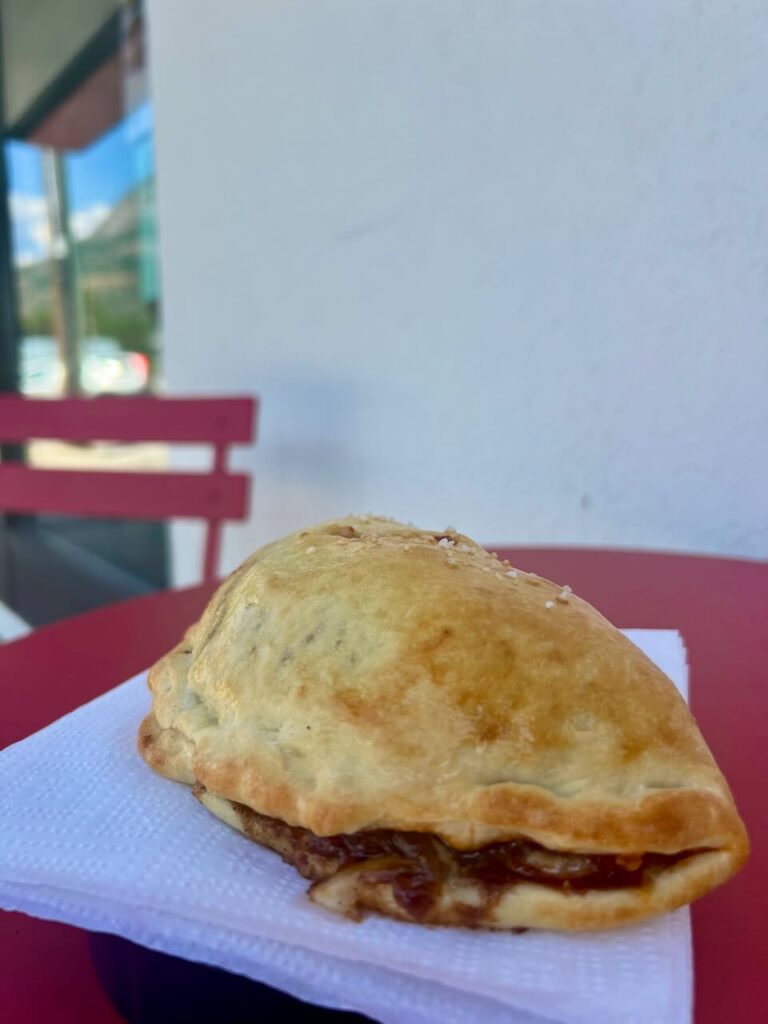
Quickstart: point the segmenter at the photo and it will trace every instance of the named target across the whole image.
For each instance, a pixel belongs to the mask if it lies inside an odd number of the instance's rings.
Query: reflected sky
[[[86,237],[97,228],[114,204],[128,192],[154,174],[152,147],[147,145],[153,130],[153,110],[150,102],[145,102],[84,150],[66,155],[66,163],[72,230],[76,237]],[[49,236],[39,147],[19,141],[9,141],[6,146],[10,186],[16,262],[23,265],[46,257]]]

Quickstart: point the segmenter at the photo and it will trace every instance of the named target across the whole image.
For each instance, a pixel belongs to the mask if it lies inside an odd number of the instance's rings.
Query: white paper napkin
[[[272,985],[313,1003],[360,1011],[386,1024],[548,1024],[688,1024],[691,1017],[692,967],[688,909],[621,931],[576,935],[532,931],[521,935],[415,926],[373,917],[357,925],[315,906],[305,897],[306,882],[276,856],[223,825],[192,798],[188,788],[153,775],[135,753],[135,733],[150,700],[142,674],[0,754],[0,906],[94,930],[115,933],[152,948],[222,967]],[[687,670],[683,642],[675,631],[627,630],[627,635],[667,673],[687,697]]]

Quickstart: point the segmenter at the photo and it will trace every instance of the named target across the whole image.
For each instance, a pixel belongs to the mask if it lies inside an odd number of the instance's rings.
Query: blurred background
[[[629,6],[609,0],[219,0],[147,0],[0,0],[4,158],[0,175],[0,389],[35,396],[259,394],[262,403],[258,444],[237,451],[232,466],[254,475],[250,518],[225,529],[221,570],[230,570],[257,545],[308,521],[372,510],[440,529],[450,524],[488,543],[611,546],[768,558],[766,459],[768,162],[767,7],[756,0],[654,0]],[[0,600],[35,624],[86,606],[199,579],[203,525],[7,516],[0,527]],[[161,445],[74,445],[42,439],[2,455],[49,467],[204,468],[211,455],[197,449],[171,454]],[[61,585],[45,589],[33,582],[41,564]]]
[[[101,0],[1,0],[0,19],[2,73],[0,83],[4,146],[0,181],[0,390],[39,399],[147,394],[161,389],[158,273],[152,100],[148,83],[145,18],[140,5]],[[35,625],[112,600],[169,584],[166,528],[158,523],[16,515],[0,520],[0,600]],[[2,455],[42,468],[162,468],[168,457],[162,446],[75,445],[39,438],[23,447],[4,445]]]

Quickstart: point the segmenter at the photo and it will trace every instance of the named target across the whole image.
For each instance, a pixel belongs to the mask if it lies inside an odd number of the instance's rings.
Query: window
[[[0,0],[3,137],[3,166],[0,178],[0,297],[9,296],[0,313],[0,388],[42,399],[66,396],[133,395],[157,391],[161,385],[160,292],[156,233],[153,110],[148,85],[141,4],[111,0]],[[39,517],[7,518],[0,541],[0,598],[34,624],[166,584],[166,539],[162,524]],[[23,458],[40,465],[141,469],[164,465],[163,446],[72,445],[43,439],[4,453],[5,458]],[[56,573],[52,558],[71,583],[58,595],[40,586],[36,568]]]

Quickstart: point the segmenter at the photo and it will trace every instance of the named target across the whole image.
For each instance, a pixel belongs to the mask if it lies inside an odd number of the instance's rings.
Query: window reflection
[[[22,332],[20,347],[20,390],[33,397],[60,397],[66,393],[132,395],[151,391],[158,381],[159,343],[152,106],[146,102],[82,152],[62,156],[25,142],[8,143],[15,262]],[[67,224],[60,221],[64,209]]]
[[[57,0],[0,0],[0,111],[6,142],[0,180],[7,188],[7,205],[0,222],[0,293],[12,299],[0,312],[0,386],[36,399],[51,400],[67,396],[130,396],[159,390],[159,291],[156,250],[153,115],[146,64],[141,0],[81,0],[63,5]],[[0,542],[5,554],[5,574],[0,573],[0,600],[35,625],[167,584],[166,530],[162,523],[40,515],[12,517],[0,525]],[[1,456],[44,467],[89,470],[152,470],[167,466],[167,446],[151,444],[84,443],[39,439],[5,448]],[[62,586],[40,586],[35,582],[42,571]],[[10,247],[5,232],[11,223]]]

